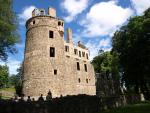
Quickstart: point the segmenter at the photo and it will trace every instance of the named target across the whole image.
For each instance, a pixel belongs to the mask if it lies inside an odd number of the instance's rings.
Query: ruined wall
[[[87,60],[86,54],[90,55],[89,54],[89,51],[87,49],[83,49],[79,47],[75,47],[72,43],[64,43],[66,44],[64,45],[69,47],[69,50],[67,51],[65,51],[65,59],[66,69],[66,74],[65,81],[66,79],[65,85],[66,89],[65,92],[71,94],[69,93],[76,94],[85,94],[94,95],[96,94],[95,83],[95,79],[93,66],[91,64],[89,60],[89,57]],[[79,71],[77,68],[77,61],[79,64]],[[77,51],[76,54],[74,53],[74,49],[78,50]],[[79,55],[79,51],[81,52],[81,56]],[[87,68],[87,70],[85,70],[85,69],[85,64]],[[82,52],[84,52],[85,55],[83,56]]]

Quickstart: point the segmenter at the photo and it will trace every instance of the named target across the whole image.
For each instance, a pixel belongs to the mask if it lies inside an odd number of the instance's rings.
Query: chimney
[[[73,43],[72,40],[72,32],[71,28],[68,28],[67,31],[67,43]]]
[[[53,17],[56,17],[56,10],[54,8],[50,7],[48,9],[48,14]]]

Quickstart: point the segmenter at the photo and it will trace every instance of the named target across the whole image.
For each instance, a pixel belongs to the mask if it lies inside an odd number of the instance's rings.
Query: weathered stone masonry
[[[72,40],[72,33],[71,29],[67,29],[67,42],[64,41],[64,21],[56,17],[56,11],[52,8],[48,8],[48,14],[45,13],[45,10],[41,9],[37,9],[33,10],[32,14],[32,18],[29,19],[26,23],[27,32],[26,33],[26,41],[24,59],[24,66],[23,89],[23,93],[27,96],[38,96],[42,94],[46,96],[49,89],[52,93],[53,97],[59,97],[59,96],[83,94],[94,95],[96,94],[95,84],[94,71],[93,67],[90,63],[89,58],[89,50],[83,45],[79,42],[77,46],[74,46]]]

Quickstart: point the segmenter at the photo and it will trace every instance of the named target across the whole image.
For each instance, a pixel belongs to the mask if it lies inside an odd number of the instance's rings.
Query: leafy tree
[[[8,77],[9,75],[8,68],[5,64],[5,66],[1,66],[0,64],[0,88],[2,88],[6,86],[8,82]]]
[[[10,76],[9,79],[9,86],[15,86],[18,81],[18,80],[15,74],[14,74]]]
[[[9,79],[9,86],[10,86],[13,87],[11,86],[15,87],[16,93],[17,94],[20,96],[21,96],[22,90],[22,64],[17,70],[18,73],[10,76]]]
[[[15,13],[13,12],[12,5],[12,0],[0,0],[0,60],[6,61],[8,56],[8,53],[14,53],[16,52],[15,45],[19,40],[19,38],[17,30],[17,19]]]
[[[17,81],[15,85],[16,93],[16,95],[17,93],[20,97],[22,93],[22,81],[23,71],[22,64],[17,70],[18,73],[16,75],[16,81]]]
[[[139,92],[139,88],[141,89],[144,94],[145,91],[148,92],[148,87],[150,84],[150,75],[149,77],[150,69],[150,8],[147,10],[146,10],[143,16],[137,16],[130,19],[127,25],[124,26],[118,31],[114,34],[112,43],[113,49],[113,53],[114,53],[118,56],[120,69],[122,73],[122,82],[125,82],[125,84],[128,88],[133,87],[134,87],[136,92]]]
[[[94,68],[96,73],[103,73],[107,74],[111,73],[111,69],[112,55],[111,56],[110,52],[105,52],[101,50],[100,49],[99,55],[93,58],[92,65],[93,63]]]
[[[99,50],[99,55],[93,58],[92,63],[94,67],[94,69],[96,73],[103,73],[107,75],[111,74],[113,78],[113,79],[118,80],[119,80],[119,70],[118,63],[119,65],[118,61],[118,57],[115,53],[111,52],[104,52],[103,50]]]

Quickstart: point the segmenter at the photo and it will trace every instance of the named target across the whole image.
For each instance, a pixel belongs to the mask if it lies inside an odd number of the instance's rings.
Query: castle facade
[[[89,51],[84,45],[79,42],[77,46],[74,45],[72,39],[72,30],[67,28],[67,38],[65,42],[64,37],[64,21],[56,16],[56,10],[52,8],[48,8],[48,14],[46,14],[45,10],[41,9],[34,9],[32,13],[32,17],[26,23],[26,41],[24,57],[23,69],[23,93],[27,96],[32,96],[36,97],[42,94],[46,96],[50,89],[53,97],[57,97],[69,95],[76,95],[81,94],[94,95],[96,94],[95,81],[94,69],[90,62],[89,57]]]

